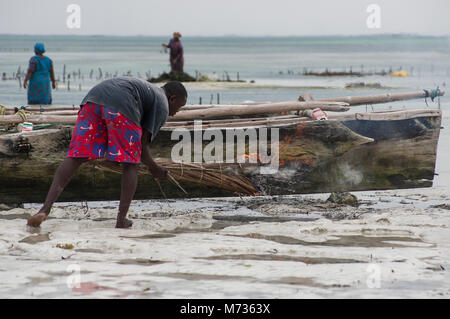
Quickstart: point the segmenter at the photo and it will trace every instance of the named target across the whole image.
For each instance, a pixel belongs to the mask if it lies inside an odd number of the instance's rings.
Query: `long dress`
[[[179,72],[183,72],[184,61],[183,52],[183,46],[181,42],[182,41],[178,41],[178,45],[176,45],[176,42],[172,39],[171,39],[168,46],[170,49],[170,53],[171,71]],[[177,57],[179,57],[175,63],[171,62]]]
[[[36,55],[30,59],[29,64],[29,70],[34,71],[29,81],[28,92],[28,104],[52,104],[52,99],[50,81],[50,71],[52,67],[52,60],[47,57],[40,57]]]

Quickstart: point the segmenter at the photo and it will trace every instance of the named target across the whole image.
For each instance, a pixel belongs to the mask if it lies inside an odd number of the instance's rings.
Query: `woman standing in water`
[[[45,48],[43,43],[36,43],[34,48],[35,56],[31,57],[27,74],[24,81],[23,86],[26,89],[28,85],[28,104],[52,104],[52,98],[50,84],[50,80],[52,83],[52,88],[56,89],[55,79],[52,60],[48,57],[44,56]],[[29,80],[29,85],[26,84]]]
[[[173,32],[173,37],[170,41],[169,44],[162,44],[163,47],[171,49],[170,50],[170,56],[171,72],[175,71],[176,72],[183,72],[184,63],[183,52],[183,46],[180,39],[181,37],[181,33],[177,32]]]

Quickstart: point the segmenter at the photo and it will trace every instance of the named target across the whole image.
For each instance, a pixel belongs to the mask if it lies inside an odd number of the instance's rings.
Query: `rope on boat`
[[[434,98],[435,98],[440,96],[440,90],[438,86],[435,90],[432,90],[431,95],[431,99],[434,103]]]
[[[434,100],[437,96],[438,97],[439,109],[440,107],[440,95],[441,91],[440,91],[439,87],[435,88],[437,89],[431,90],[431,95],[429,91],[424,89],[425,95],[425,102],[428,108],[429,106],[427,102],[427,98],[430,97],[432,102],[434,102]]]
[[[201,175],[199,181],[200,183],[203,179],[204,171],[203,170],[203,166],[204,165],[200,164],[201,170]]]
[[[16,115],[18,115],[22,118],[23,122],[27,122],[27,113],[30,114],[30,112],[26,112],[25,110],[21,109],[22,110],[18,110],[16,113]]]
[[[184,173],[183,168],[183,164],[184,163],[180,162],[180,166],[181,170],[180,178],[184,177],[183,176],[183,171]]]

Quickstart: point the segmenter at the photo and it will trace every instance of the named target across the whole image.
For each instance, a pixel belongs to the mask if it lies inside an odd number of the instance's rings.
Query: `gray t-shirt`
[[[148,82],[143,80],[131,77],[117,77],[103,81],[92,88],[84,98],[80,105],[83,105],[89,102],[106,106],[115,110],[126,116],[130,120],[148,131],[152,134],[152,140],[155,138],[161,127],[167,120],[169,112],[168,100],[163,89]]]

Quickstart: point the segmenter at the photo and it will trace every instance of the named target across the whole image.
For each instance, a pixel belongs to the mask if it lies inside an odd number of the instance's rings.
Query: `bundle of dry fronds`
[[[236,164],[227,164],[213,163],[209,164],[191,163],[175,163],[169,160],[161,159],[160,159],[154,161],[168,169],[169,173],[178,180],[203,184],[209,186],[226,190],[235,193],[249,195],[253,195],[257,194],[257,191],[249,179],[244,176],[239,174],[239,166]],[[122,171],[121,167],[116,163],[108,161],[100,161],[95,164],[97,168],[114,172],[121,173]],[[140,165],[139,170],[139,174],[151,174],[145,165]]]

